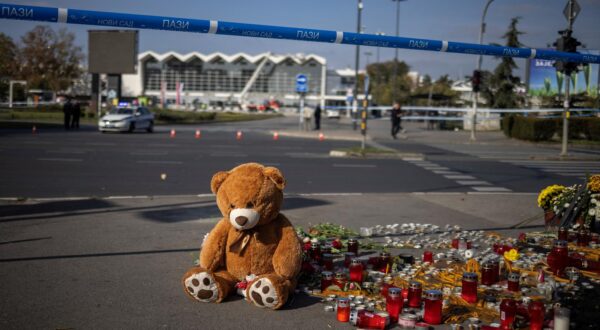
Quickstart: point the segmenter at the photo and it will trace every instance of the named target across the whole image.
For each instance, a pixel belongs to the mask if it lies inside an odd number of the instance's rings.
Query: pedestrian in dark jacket
[[[64,120],[64,126],[65,130],[70,130],[72,112],[73,108],[73,105],[69,96],[63,106]]]
[[[317,105],[315,109],[314,115],[315,121],[315,130],[320,130],[321,113],[321,109],[320,105]]]
[[[80,105],[78,101],[74,101],[72,105],[72,113],[71,128],[74,129],[79,129],[79,124],[81,113],[81,109]]]
[[[391,130],[391,134],[394,139],[397,139],[397,135],[398,133],[401,129],[401,108],[400,104],[397,100],[395,103],[394,101],[393,107],[391,113],[391,121],[392,125]]]

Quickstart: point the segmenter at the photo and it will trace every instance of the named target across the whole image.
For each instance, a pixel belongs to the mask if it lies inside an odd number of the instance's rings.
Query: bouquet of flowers
[[[538,206],[546,211],[548,210],[552,210],[552,203],[553,199],[560,195],[565,189],[565,187],[561,185],[552,185],[543,189],[538,196]]]

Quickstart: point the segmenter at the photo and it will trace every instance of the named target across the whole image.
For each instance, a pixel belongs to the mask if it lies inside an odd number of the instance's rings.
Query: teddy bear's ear
[[[274,167],[266,167],[263,171],[264,175],[269,178],[272,182],[274,182],[277,188],[281,190],[283,190],[286,184],[286,181],[279,169],[278,169]]]
[[[229,173],[224,171],[220,171],[213,175],[211,182],[211,191],[215,194],[216,194],[219,188],[225,180],[228,177]]]

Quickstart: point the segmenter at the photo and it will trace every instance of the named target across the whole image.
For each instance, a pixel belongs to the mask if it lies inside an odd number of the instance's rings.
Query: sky
[[[30,1],[0,0],[7,3],[41,6],[58,7],[202,19],[347,31],[356,31],[357,19],[357,0],[308,0],[300,1],[278,0],[193,0],[161,0],[129,1],[125,0],[49,1]],[[269,51],[277,54],[312,53],[325,57],[329,69],[354,68],[355,46],[280,40],[148,30],[140,30],[140,52],[151,50],[160,53],[170,51],[185,53],[196,51],[203,53],[222,52],[226,54],[241,52],[256,54]],[[407,0],[400,3],[400,36],[477,43],[481,16],[486,0]],[[566,28],[567,22],[562,13],[568,0],[495,0],[490,6],[486,19],[487,26],[483,43],[504,43],[501,37],[506,31],[512,17],[521,16],[518,28],[526,33],[520,37],[525,47],[544,48],[553,43],[558,36],[557,31]],[[399,50],[399,59],[405,61],[412,70],[436,78],[446,73],[454,80],[471,74],[476,64],[476,56],[409,50]],[[395,35],[396,3],[391,0],[363,0],[362,26],[365,33],[383,32],[387,35]],[[574,23],[574,35],[589,49],[600,49],[600,0],[577,0],[582,10]],[[38,22],[2,20],[0,24],[0,32],[7,34],[17,41]],[[101,28],[97,26],[50,24],[54,28],[65,27],[76,34],[76,41],[85,51],[87,47],[87,30]],[[361,67],[376,61],[377,49],[373,47],[361,47]],[[380,48],[380,61],[393,60],[394,49]],[[492,70],[500,60],[493,57],[483,57],[483,68]],[[524,77],[525,59],[516,59],[519,66],[518,74]],[[366,52],[373,54],[367,57]]]

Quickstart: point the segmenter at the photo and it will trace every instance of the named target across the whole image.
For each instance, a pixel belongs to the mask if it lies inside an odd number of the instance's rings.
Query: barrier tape
[[[221,21],[184,18],[165,16],[158,16],[62,8],[5,4],[0,4],[0,18],[9,19],[75,24],[106,26],[117,28],[150,29],[184,32],[209,33],[247,37],[296,40],[316,42],[334,43],[391,48],[396,48],[477,55],[543,59],[582,63],[600,63],[600,55],[559,52],[554,50],[522,48],[476,44],[439,40],[376,35],[327,30],[241,23]]]
[[[537,109],[500,109],[482,108],[478,108],[477,113],[538,113],[561,112],[565,110],[563,108]],[[436,107],[407,106],[402,106],[402,111],[422,111],[451,112],[472,113],[474,108],[458,108]],[[369,107],[368,110],[382,111],[391,110],[392,106],[376,106],[372,107]],[[348,110],[350,107],[342,106],[326,106],[325,110]],[[600,112],[600,109],[584,108],[586,109],[571,109],[571,111],[582,112]]]

